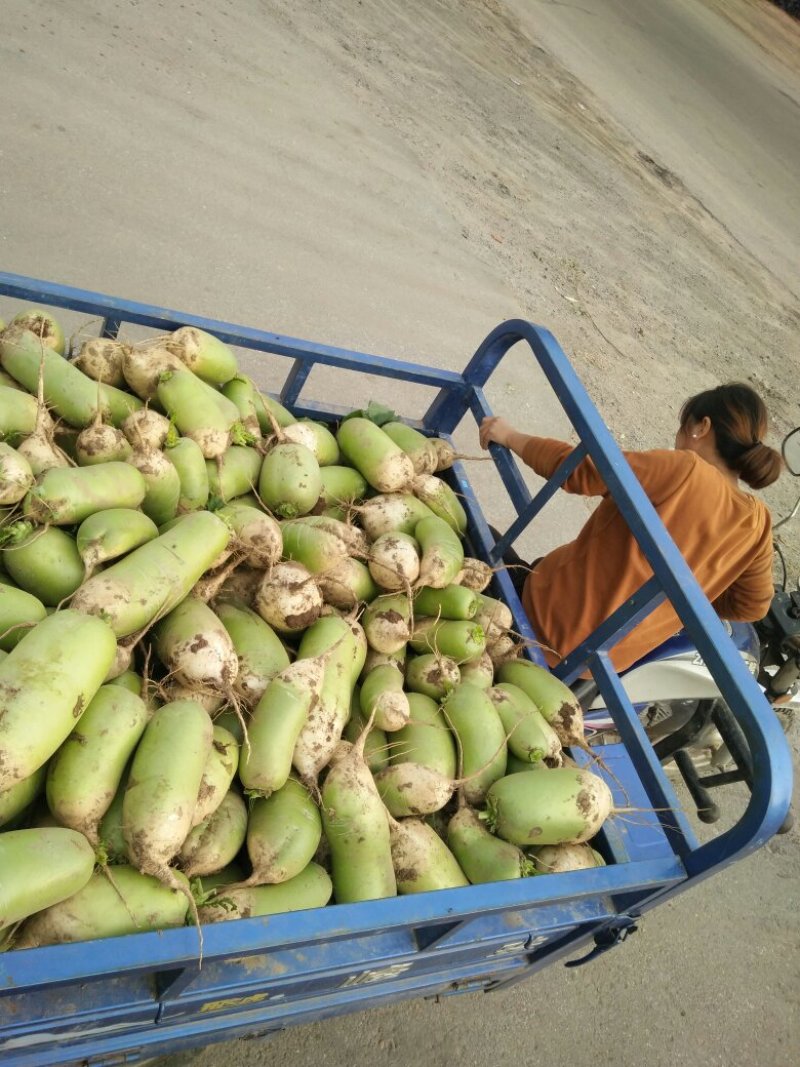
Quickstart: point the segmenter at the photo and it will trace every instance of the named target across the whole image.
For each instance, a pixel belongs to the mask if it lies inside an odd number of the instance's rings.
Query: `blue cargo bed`
[[[439,997],[469,990],[501,990],[584,948],[587,957],[625,940],[645,911],[763,845],[782,824],[789,806],[792,773],[788,746],[774,715],[645,495],[557,342],[547,330],[519,319],[501,324],[488,336],[461,373],[311,343],[183,313],[0,273],[0,294],[20,302],[74,310],[102,321],[101,335],[114,337],[124,323],[165,331],[196,325],[234,346],[260,354],[270,367],[289,361],[279,399],[299,415],[333,420],[349,409],[313,401],[309,375],[318,366],[428,386],[435,394],[426,410],[402,414],[421,430],[449,438],[462,420],[492,414],[483,389],[508,349],[520,343],[538,363],[578,436],[579,446],[533,499],[511,454],[493,447],[493,459],[518,516],[497,545],[462,464],[456,463],[450,476],[469,517],[468,541],[473,554],[493,563],[546,504],[584,455],[592,458],[651,565],[654,577],[553,672],[570,684],[588,669],[600,688],[623,742],[600,750],[617,806],[642,808],[635,821],[609,818],[596,841],[608,864],[602,868],[205,926],[203,965],[198,967],[198,934],[191,928],[0,954],[0,1061],[7,1065],[127,1063],[228,1038],[266,1034],[292,1025],[412,997]],[[735,825],[700,845],[607,656],[616,641],[666,597],[671,601],[744,733],[753,764],[754,786],[746,809]],[[533,634],[506,571],[495,574],[495,591],[512,609],[516,631],[531,641],[530,658],[542,663]],[[389,390],[375,382],[376,398]]]

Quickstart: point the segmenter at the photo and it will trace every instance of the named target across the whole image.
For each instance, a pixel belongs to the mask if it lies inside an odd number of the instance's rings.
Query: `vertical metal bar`
[[[114,339],[118,336],[119,330],[122,324],[121,319],[114,317],[108,317],[103,320],[101,332],[100,336],[103,338]]]
[[[570,685],[579,678],[587,668],[590,657],[598,652],[605,651],[628,633],[665,599],[664,591],[656,578],[652,576],[633,596],[618,608],[579,645],[564,657],[553,671],[566,685]]]
[[[618,731],[634,762],[642,783],[654,807],[654,811],[676,853],[684,858],[697,846],[697,841],[680,809],[680,804],[665,775],[634,709],[606,652],[600,651],[589,659],[589,666],[611,713]]]
[[[580,444],[566,458],[529,504],[519,513],[517,518],[497,542],[492,550],[491,557],[495,562],[502,557],[507,548],[511,545],[562,486],[575,469],[586,456],[586,448]],[[501,451],[494,444],[489,449],[495,454]]]
[[[293,364],[288,374],[280,394],[281,403],[290,407],[298,400],[300,393],[311,371],[313,365],[309,360],[296,359]]]

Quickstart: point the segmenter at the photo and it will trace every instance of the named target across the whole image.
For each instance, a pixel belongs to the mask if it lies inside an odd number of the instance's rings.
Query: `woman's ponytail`
[[[714,431],[717,451],[727,466],[752,488],[761,489],[773,483],[779,477],[783,464],[780,453],[762,442],[768,428],[768,413],[763,400],[750,386],[740,382],[731,382],[692,396],[683,405],[680,415],[680,426],[684,430],[689,422],[698,422],[708,416]]]

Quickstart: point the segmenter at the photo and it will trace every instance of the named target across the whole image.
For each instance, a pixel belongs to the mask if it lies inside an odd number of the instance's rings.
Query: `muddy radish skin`
[[[250,813],[247,831],[247,849],[253,871],[243,884],[248,885],[276,884],[285,882],[301,873],[314,858],[322,836],[322,823],[319,809],[306,788],[295,779],[289,778],[283,787],[267,798],[255,800]]]
[[[70,610],[61,610],[45,618],[26,634],[0,664],[0,791],[31,775],[49,759],[67,737],[102,684],[116,654],[116,641],[110,628],[101,620]]]
[[[24,925],[13,947],[19,949],[63,943],[73,943],[182,926],[187,916],[188,904],[184,894],[163,884],[153,877],[142,874],[133,867],[121,865],[110,868],[110,873],[99,871],[93,874],[87,883],[72,896],[32,916]],[[174,872],[174,877],[188,885],[181,872]]]
[[[143,873],[153,875],[170,886],[174,875],[168,865],[179,851],[190,831],[197,798],[212,742],[213,730],[210,718],[200,705],[189,699],[166,704],[156,711],[147,726],[134,755],[123,799],[123,832],[127,851],[134,866]]]
[[[583,726],[583,714],[578,700],[569,688],[549,671],[526,660],[517,660],[500,665],[497,673],[497,682],[510,683],[520,688],[529,696],[545,719],[554,729],[564,747],[572,745],[583,746],[585,742]]]
[[[200,922],[214,922],[284,913],[323,907],[329,902],[332,892],[332,882],[326,870],[312,861],[302,872],[286,882],[271,885],[220,887],[214,900],[199,909]]]
[[[246,803],[236,791],[231,788],[213,813],[191,831],[182,846],[178,856],[178,863],[185,874],[190,878],[213,874],[223,869],[236,857],[245,841],[248,821],[248,812]]]
[[[372,487],[382,494],[401,491],[409,485],[414,477],[414,467],[411,460],[379,426],[369,420],[361,417],[354,417],[343,421],[337,433],[337,440],[342,453],[347,459],[363,476]]]
[[[397,888],[392,860],[388,816],[371,774],[363,759],[363,739],[354,746],[343,742],[332,762],[321,791],[321,811],[324,831],[331,850],[334,897],[337,903],[347,903],[396,896]]]
[[[391,853],[396,877],[398,893],[403,895],[466,886],[470,884],[456,858],[432,827],[417,819],[403,819],[391,822]]]
[[[50,827],[5,831],[0,838],[0,931],[34,913],[51,906],[79,891],[91,878],[95,861],[94,850],[83,835],[67,828]]]
[[[451,818],[447,827],[447,843],[472,885],[497,881],[517,879],[534,873],[534,865],[518,847],[491,834],[477,812],[463,805]]]
[[[486,793],[487,825],[489,830],[506,840],[522,847],[586,842],[597,833],[613,808],[611,791],[603,779],[587,770],[562,767],[529,774],[521,773],[512,774],[495,782]]]

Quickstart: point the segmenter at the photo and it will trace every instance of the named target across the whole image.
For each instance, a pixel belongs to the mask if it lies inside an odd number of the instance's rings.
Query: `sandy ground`
[[[685,75],[674,87],[659,78],[670,64],[639,3],[618,26],[620,4],[482,0],[271,0],[127,0],[5,1],[0,46],[0,248],[5,269],[313,339],[458,369],[496,322],[517,314],[548,326],[564,346],[605,419],[623,445],[636,448],[670,444],[680,403],[688,393],[732,377],[753,381],[773,410],[773,442],[800,419],[796,390],[798,357],[797,184],[790,163],[798,142],[800,28],[766,2],[651,3],[653,19],[695,18],[705,34],[703,56],[684,54],[684,61],[730,68],[757,110],[732,122],[725,91],[709,113],[711,83]],[[794,1064],[799,1045],[796,832],[649,916],[638,938],[581,972],[556,969],[504,996],[451,998],[445,1005],[416,1002],[292,1031],[271,1042],[233,1043],[162,1060],[164,1067],[311,1061],[333,1064],[503,1064],[540,1058],[583,1065]],[[510,354],[487,390],[496,409],[531,430],[567,432],[520,352]],[[527,534],[521,546],[532,554],[550,547],[582,516],[579,504]],[[484,466],[474,464],[485,507],[498,522],[511,516]],[[343,404],[373,387],[321,379],[316,388]],[[777,514],[792,506],[796,484],[785,478],[765,495]],[[693,141],[679,117],[708,115],[707,143]],[[781,146],[763,160],[763,183],[751,152],[770,136]],[[744,166],[728,168],[710,151],[712,138]],[[392,400],[412,415],[421,401],[410,389]],[[793,573],[800,571],[796,533],[785,542]],[[783,100],[780,137],[765,117]],[[646,43],[633,85],[629,56]],[[474,430],[463,431],[464,449],[475,449]],[[673,32],[668,42],[677,55],[682,35]]]

